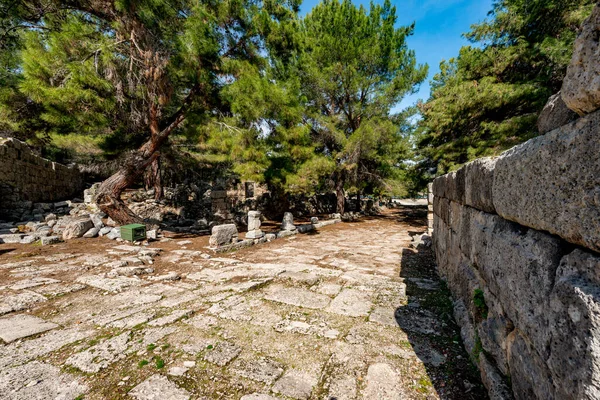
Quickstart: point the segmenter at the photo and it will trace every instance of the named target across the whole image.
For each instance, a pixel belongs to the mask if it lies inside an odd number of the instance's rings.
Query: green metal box
[[[133,242],[146,239],[146,229],[145,225],[141,224],[131,224],[122,226],[121,227],[120,231],[122,239],[127,240]]]

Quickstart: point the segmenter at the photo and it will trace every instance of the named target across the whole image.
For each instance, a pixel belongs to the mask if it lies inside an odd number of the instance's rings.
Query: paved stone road
[[[0,246],[0,399],[237,399],[252,400],[281,399],[486,399],[483,388],[472,372],[451,314],[449,295],[434,273],[430,249],[410,249],[411,235],[424,232],[424,213],[404,209],[379,218],[327,227],[313,234],[292,237],[221,256],[206,248],[206,237],[156,242],[148,247],[116,244],[105,239],[76,241],[47,248],[22,245]]]

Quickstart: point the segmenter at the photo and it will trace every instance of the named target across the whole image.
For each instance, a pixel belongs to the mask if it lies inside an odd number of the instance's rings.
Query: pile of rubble
[[[12,222],[0,223],[0,243],[16,243],[29,244],[40,240],[42,245],[51,244],[64,240],[82,237],[89,238],[100,236],[106,236],[111,239],[120,238],[120,228],[109,218],[94,205],[75,200],[56,203],[42,203],[41,212],[34,221]]]

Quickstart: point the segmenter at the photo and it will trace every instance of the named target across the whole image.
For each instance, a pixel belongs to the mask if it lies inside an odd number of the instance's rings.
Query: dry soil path
[[[481,399],[486,397],[462,347],[457,329],[451,318],[451,303],[446,290],[436,276],[430,248],[411,249],[411,236],[425,231],[425,212],[402,208],[380,217],[326,227],[315,233],[290,237],[232,253],[217,255],[205,247],[207,238],[190,238],[156,242],[147,247],[115,243],[105,239],[87,239],[44,248],[30,245],[0,245],[0,398],[5,399],[266,399]]]

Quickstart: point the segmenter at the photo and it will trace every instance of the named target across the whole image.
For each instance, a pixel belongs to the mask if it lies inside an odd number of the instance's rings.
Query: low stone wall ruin
[[[600,399],[600,217],[600,110],[575,121],[513,148],[497,158],[480,159],[466,165],[457,171],[437,178],[433,183],[434,245],[440,275],[446,280],[455,300],[454,311],[466,349],[481,372],[481,376],[493,399]]]
[[[33,203],[48,203],[68,199],[80,193],[83,188],[83,180],[77,169],[53,162],[33,154],[29,147],[24,143],[14,138],[6,139],[0,138],[0,220],[26,220],[35,214]],[[41,207],[39,214],[41,215],[43,210]]]

